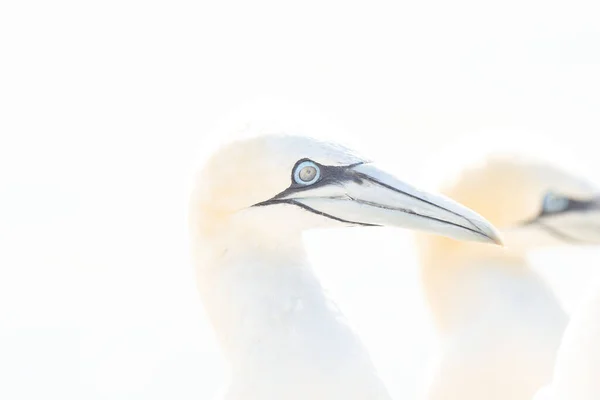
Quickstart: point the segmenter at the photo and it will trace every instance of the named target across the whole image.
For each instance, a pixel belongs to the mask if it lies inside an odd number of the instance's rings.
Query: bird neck
[[[275,238],[267,245],[255,237],[221,239],[217,241],[204,239],[196,242],[195,259],[200,293],[207,311],[225,354],[231,363],[233,370],[262,374],[262,368],[268,365],[277,366],[278,371],[269,371],[264,374],[279,374],[283,381],[288,377],[303,375],[307,379],[317,379],[323,369],[338,370],[358,361],[370,369],[370,361],[360,342],[335,305],[328,299],[308,262],[300,236],[286,237]]]
[[[597,340],[600,336],[600,287],[600,281],[592,286],[592,291],[584,295],[584,300],[571,317],[569,324],[563,336],[556,362],[554,380],[552,387],[556,399],[596,399],[600,390],[600,382],[597,378],[600,367],[600,344]]]
[[[539,279],[533,270],[529,268],[525,254],[510,251],[505,248],[476,243],[458,242],[450,239],[423,234],[419,234],[417,239],[422,285],[436,328],[441,335],[449,334],[459,327],[463,327],[470,319],[479,318],[481,313],[485,312],[487,306],[486,302],[497,304],[501,303],[504,289],[503,285],[509,286],[513,281],[525,279],[535,281]]]

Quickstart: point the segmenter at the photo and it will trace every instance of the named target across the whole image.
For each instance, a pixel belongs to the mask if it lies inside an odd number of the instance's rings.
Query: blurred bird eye
[[[565,197],[559,196],[555,194],[550,192],[544,197],[543,206],[543,210],[548,213],[564,211],[568,207],[569,203],[569,199]]]
[[[294,179],[297,184],[305,185],[309,185],[317,182],[320,177],[320,170],[317,164],[311,161],[304,161],[297,165],[294,172]]]

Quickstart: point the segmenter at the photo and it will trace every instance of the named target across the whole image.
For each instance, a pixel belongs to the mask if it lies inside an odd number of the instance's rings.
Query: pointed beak
[[[529,222],[529,226],[536,226],[543,229],[548,233],[560,241],[575,244],[585,244],[596,245],[600,244],[600,195],[598,195],[586,200],[580,200],[570,199],[566,208],[558,212],[545,213],[534,219]]]
[[[347,167],[340,179],[317,187],[293,193],[281,197],[275,201],[294,204],[310,211],[344,222],[355,225],[400,227],[430,232],[460,240],[477,241],[502,245],[499,233],[492,224],[473,211],[443,196],[421,191],[370,164],[365,163]]]

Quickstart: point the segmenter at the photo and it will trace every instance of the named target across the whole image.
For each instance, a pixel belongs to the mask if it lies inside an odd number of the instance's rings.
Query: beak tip
[[[476,220],[477,222],[472,224],[476,226],[476,227],[482,237],[481,241],[494,245],[505,247],[503,238],[500,232],[492,223],[481,217]]]
[[[501,247],[505,247],[505,245],[503,239],[501,237],[497,237],[493,239],[493,243]]]
[[[490,244],[496,245],[501,247],[505,247],[504,241],[502,235],[494,227],[490,225],[490,228],[488,232],[485,232],[485,236],[489,239]]]

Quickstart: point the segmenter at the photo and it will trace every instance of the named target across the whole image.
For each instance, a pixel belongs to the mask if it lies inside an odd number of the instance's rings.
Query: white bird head
[[[548,163],[531,159],[520,155],[495,154],[488,157],[485,161],[463,170],[458,178],[446,184],[442,192],[478,212],[490,221],[501,230],[507,249],[521,252],[544,246],[567,244],[600,244],[600,199],[598,190],[584,179]]]
[[[422,192],[388,174],[344,147],[299,136],[272,135],[234,142],[224,147],[212,156],[198,175],[192,200],[192,230],[204,240],[225,239],[231,235],[253,245],[272,243],[278,246],[287,238],[310,228],[351,226],[392,226],[419,229],[459,239],[500,243],[498,236],[493,226],[476,213],[445,197]]]

